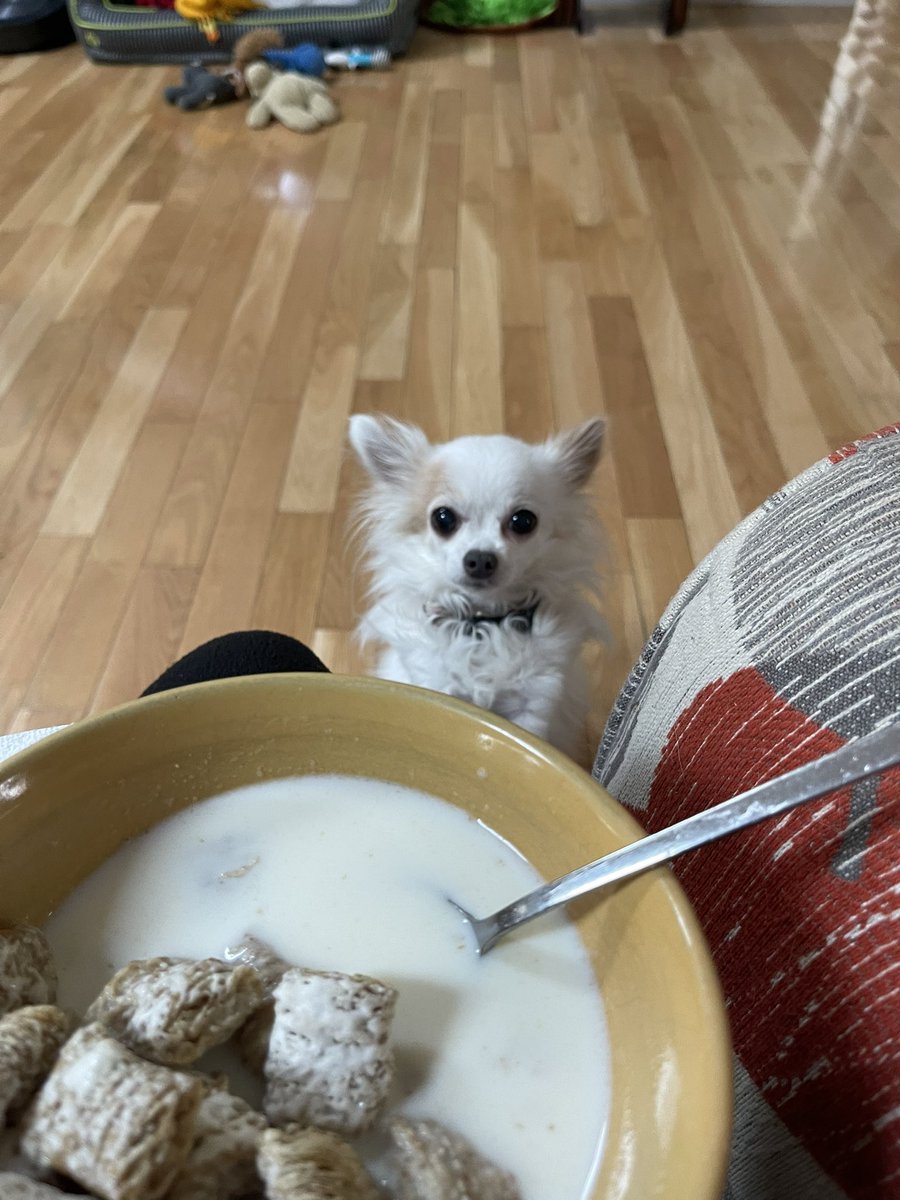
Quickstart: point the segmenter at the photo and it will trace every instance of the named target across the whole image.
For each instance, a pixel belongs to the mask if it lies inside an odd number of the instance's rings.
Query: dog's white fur
[[[370,603],[357,632],[364,643],[376,641],[384,648],[375,673],[381,677],[444,692],[493,711],[576,755],[584,732],[588,694],[581,654],[583,644],[602,636],[603,626],[597,612],[599,524],[582,490],[600,457],[604,424],[596,419],[535,446],[506,436],[466,437],[438,445],[430,444],[421,429],[388,418],[357,414],[350,421],[350,442],[371,480],[359,512],[371,578]],[[467,578],[462,558],[473,550],[496,554],[496,576],[482,583]],[[527,609],[536,604],[529,632],[516,627],[516,620],[470,625],[471,617]],[[443,537],[431,527],[430,514],[443,505],[455,511],[461,523],[453,536]],[[516,536],[506,527],[511,513],[524,508],[537,515],[537,528],[526,536]]]

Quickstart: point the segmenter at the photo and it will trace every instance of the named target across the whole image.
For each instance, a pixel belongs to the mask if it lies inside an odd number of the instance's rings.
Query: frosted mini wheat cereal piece
[[[291,964],[279,956],[269,944],[251,934],[246,934],[241,940],[240,945],[229,949],[227,953],[228,962],[233,966],[242,965],[251,967],[256,970],[262,981],[266,997],[271,997],[273,991]]]
[[[87,1020],[99,1022],[122,1043],[144,1057],[167,1066],[183,1066],[192,1063],[213,1046],[226,1041],[263,1002],[265,989],[257,972],[249,966],[233,967],[217,959],[187,960],[160,957],[131,962],[112,978],[88,1011]]]
[[[104,1200],[156,1200],[165,1195],[185,1161],[195,1139],[195,1118],[206,1091],[202,1079],[147,1063],[109,1036],[96,1024],[77,1031],[64,1047],[24,1121],[23,1152],[40,1168],[57,1170]]]
[[[284,1130],[269,1129],[262,1136],[258,1159],[258,1170],[265,1183],[267,1200],[378,1200],[378,1193],[373,1182],[353,1149],[334,1134],[323,1130],[291,1127]]]
[[[231,1200],[251,1194],[259,1189],[256,1159],[261,1134],[266,1127],[265,1119],[244,1101],[224,1089],[213,1086],[208,1091],[197,1112],[194,1132],[195,1140],[183,1166],[166,1196],[166,1200]]]
[[[400,1189],[397,1200],[522,1200],[514,1178],[483,1157],[460,1135],[454,1133],[434,1121],[397,1118],[391,1122],[389,1130],[395,1146],[400,1178]]]
[[[384,983],[365,976],[293,968],[287,971],[274,991],[275,1013],[264,1068],[266,1084],[264,1110],[272,1124],[309,1124],[341,1133],[354,1134],[370,1127],[383,1107],[393,1082],[394,1062],[388,1040],[397,997],[396,991]]]
[[[49,945],[42,931],[32,925],[21,924],[0,930],[0,1016],[22,1006],[53,1004],[56,998],[57,977]]]
[[[65,1193],[52,1186],[19,1174],[0,1171],[0,1200],[64,1200]]]
[[[274,1004],[271,999],[274,989],[290,966],[266,943],[252,935],[247,934],[239,946],[228,952],[229,961],[252,966],[261,977],[265,990],[266,1000],[257,1011],[250,1016],[239,1032],[237,1041],[241,1057],[250,1068],[259,1073],[263,1072],[274,1015]]]
[[[50,1005],[20,1007],[0,1018],[0,1128],[9,1117],[14,1117],[23,1110],[50,1070],[69,1031],[69,1020],[63,1011]]]

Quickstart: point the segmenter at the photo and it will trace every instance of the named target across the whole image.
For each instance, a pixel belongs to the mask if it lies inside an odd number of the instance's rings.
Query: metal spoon
[[[618,850],[538,888],[488,917],[476,918],[455,902],[450,901],[472,928],[480,955],[486,954],[497,941],[516,928],[587,893],[618,883],[699,847],[849,785],[900,763],[900,724],[894,723],[868,734],[827,755]]]

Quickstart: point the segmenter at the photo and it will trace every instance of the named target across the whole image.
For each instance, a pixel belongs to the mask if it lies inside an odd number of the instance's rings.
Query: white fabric
[[[59,726],[21,732],[0,736],[0,761],[8,758],[63,727]]]

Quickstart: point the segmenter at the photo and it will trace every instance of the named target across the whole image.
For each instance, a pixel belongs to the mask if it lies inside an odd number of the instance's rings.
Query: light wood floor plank
[[[0,272],[0,297],[22,304],[38,285],[41,277],[67,238],[67,231],[61,226],[38,225],[31,230],[23,237],[19,232],[0,234],[7,252],[2,258],[3,268]]]
[[[173,345],[188,315],[182,310],[150,310],[109,393],[105,398],[90,429],[61,485],[44,525],[44,533],[62,536],[92,536],[97,534],[100,521],[134,444]]]
[[[33,542],[54,499],[61,480],[78,450],[98,406],[91,393],[83,393],[72,386],[72,378],[78,379],[86,355],[84,331],[77,323],[66,322],[51,326],[16,381],[15,390],[20,391],[22,411],[28,412],[30,403],[34,424],[24,448],[0,481],[0,548],[0,597],[5,596]]]
[[[0,612],[0,652],[3,664],[3,685],[0,713],[4,728],[8,728],[30,684],[58,621],[61,610],[87,550],[85,539],[37,536],[32,544]]]
[[[551,433],[556,426],[548,358],[547,340],[542,328],[511,325],[503,328],[503,359],[504,425],[510,434],[528,441],[541,441]]]
[[[543,133],[536,130],[530,133],[532,190],[540,256],[548,260],[578,260],[575,230],[565,178],[568,167],[565,145],[558,133]]]
[[[205,559],[242,432],[235,429],[235,424],[216,415],[203,414],[195,421],[163,509],[155,526],[146,557],[147,564],[154,567],[200,568]]]
[[[560,426],[567,427],[606,411],[587,301],[578,264],[569,262],[544,262],[544,300],[550,370],[556,420]]]
[[[494,141],[495,119],[491,108],[487,112],[467,113],[463,120],[462,139],[462,175],[461,194],[465,201],[475,204],[492,202],[494,197],[495,152]]]
[[[585,98],[582,92],[574,91],[570,96],[557,96],[556,107],[562,142],[565,148],[565,167],[563,179],[569,199],[570,210],[576,225],[586,227],[597,226],[613,212],[609,191],[610,163],[598,159],[598,148],[592,135]]]
[[[37,216],[45,222],[75,223],[116,162],[138,136],[148,117],[123,119],[120,108],[129,81],[121,76],[110,89],[108,106],[94,109],[96,116],[93,122],[74,123],[74,109],[68,109],[65,120],[73,123],[63,143],[57,146],[52,158],[2,221],[2,228],[9,230],[28,230]],[[54,144],[64,122],[60,120],[52,126],[48,144]],[[95,186],[90,172],[97,171]]]
[[[661,252],[651,236],[632,243],[626,253],[627,267],[641,338],[646,350],[662,428],[693,555],[698,559],[707,552],[738,522],[741,512],[716,433],[709,398],[698,371],[689,333],[686,329]]]
[[[316,189],[316,197],[320,200],[346,200],[351,197],[359,167],[367,129],[366,122],[345,120],[338,125],[332,133]]]
[[[148,562],[160,566],[201,566],[208,549],[237,450],[244,431],[268,345],[277,326],[280,296],[287,289],[304,226],[303,212],[274,207],[260,230],[249,269],[255,284],[241,289],[233,309],[228,314],[228,325],[221,351],[217,354],[190,439],[148,553]]]
[[[404,393],[403,416],[419,424],[432,441],[439,442],[449,439],[452,401],[455,321],[455,275],[451,268],[434,268],[418,271],[413,302],[409,355]]]
[[[427,175],[421,235],[418,243],[416,260],[419,266],[455,268],[457,248],[458,205],[461,165],[461,149],[459,133],[459,113],[456,113],[456,138],[449,137],[449,125],[445,130],[448,134],[446,140],[434,141],[434,132],[438,127],[437,103],[433,127],[433,137]]]
[[[422,82],[408,82],[404,88],[397,120],[397,129],[390,192],[385,206],[381,235],[383,241],[409,245],[415,243],[418,237],[423,210],[428,153],[428,135],[430,127],[430,92]]]
[[[108,656],[104,671],[91,702],[90,711],[102,711],[138,697],[148,685],[176,659],[184,627],[197,585],[198,572],[190,568],[144,567],[139,573],[127,607]]]
[[[652,518],[638,517],[627,520],[629,558],[633,571],[644,637],[649,638],[659,617],[691,569],[692,559],[682,522],[676,518]]]
[[[413,290],[413,279],[416,259],[414,247],[389,244],[381,245],[373,270],[369,304],[370,312],[363,343],[357,377],[367,380],[402,380],[405,375]]]
[[[705,260],[716,273],[706,288],[698,288],[710,303],[719,303],[718,324],[725,326],[722,313],[726,313],[731,345],[724,346],[724,357],[732,363],[742,362],[745,380],[752,386],[752,403],[748,393],[743,402],[745,411],[757,404],[773,443],[768,449],[786,475],[796,474],[811,461],[828,453],[829,447],[818,424],[814,408],[791,361],[790,355],[730,219],[677,105],[665,107],[659,119],[663,139],[675,164],[674,173],[694,218]],[[764,485],[770,492],[775,486],[760,468],[747,495],[761,501],[758,491]],[[741,436],[745,460],[747,443],[765,445],[766,437],[747,437],[748,430]]]
[[[92,559],[88,557],[70,589],[57,622],[18,711],[17,722],[33,728],[42,723],[64,724],[72,721],[89,708],[90,700],[106,663],[132,587],[135,573],[129,565]]]
[[[200,576],[182,641],[183,650],[229,630],[247,627],[264,574],[266,551],[288,448],[293,412],[289,405],[256,405],[251,412],[222,504],[221,511]]]
[[[460,206],[456,303],[456,346],[451,423],[452,437],[465,433],[496,433],[502,431],[502,381],[499,273],[494,210],[492,205],[463,202]]]
[[[390,262],[394,251],[406,262],[409,249],[378,244],[372,220],[377,214],[384,186],[373,180],[360,181],[349,207],[343,236],[331,276],[327,302],[320,322],[279,502],[281,512],[308,513],[332,511],[336,502],[346,423],[351,407],[365,334],[370,288],[377,283],[376,262]],[[384,312],[376,310],[369,312],[370,328],[380,330]],[[402,336],[404,318],[402,313],[398,327]],[[394,341],[392,352],[403,354]]]
[[[275,514],[265,555],[266,565],[253,606],[251,626],[280,631],[297,637],[308,644],[314,633],[322,583],[331,519],[329,514]]]
[[[354,643],[353,635],[343,630],[320,628],[315,631],[310,646],[328,668],[336,673],[357,675],[366,673],[366,666]]]
[[[647,519],[656,518],[680,519],[680,504],[672,473],[644,349],[631,299],[627,296],[594,298],[590,303],[590,318],[605,403],[610,418],[612,449],[619,469],[621,504],[627,518]]]
[[[124,207],[82,279],[68,297],[59,314],[60,321],[76,316],[84,322],[99,317],[111,291],[129,265],[159,211],[159,205],[155,203],[130,203]]]
[[[286,401],[301,395],[310,371],[316,336],[327,299],[332,267],[338,246],[344,236],[348,204],[342,201],[322,201],[316,203],[307,221],[287,283],[266,354],[260,366],[255,395],[259,401]]]
[[[539,255],[532,180],[527,169],[521,167],[496,172],[496,227],[500,274],[502,318],[505,325],[539,327],[543,322],[542,271]]]
[[[235,254],[231,244],[237,236],[235,227],[241,230],[255,227],[254,217],[258,212],[260,221],[267,215],[267,204],[252,205],[248,199],[260,174],[258,160],[254,155],[240,163],[227,160],[219,166],[217,159],[207,163],[195,153],[188,160],[181,179],[176,180],[167,202],[189,207],[196,213],[180,252],[172,258],[158,296],[158,304],[168,307],[192,307],[216,270],[227,269]]]
[[[230,333],[231,319],[244,292],[268,215],[263,205],[242,205],[236,200],[224,210],[232,219],[220,235],[219,250],[205,277],[189,302],[189,315],[153,402],[151,411],[154,416],[191,421],[196,419],[223,354],[223,347]],[[186,292],[170,271],[160,296],[186,298]]]
[[[520,80],[495,83],[494,104],[496,116],[494,128],[496,162],[499,169],[523,168],[529,165],[528,138]]]
[[[305,210],[291,206],[274,208],[264,226],[245,282],[231,316],[228,335],[218,357],[205,399],[203,411],[234,422],[236,429],[242,428],[254,390],[259,372],[276,325],[282,297],[287,285],[304,228],[306,216]]]

